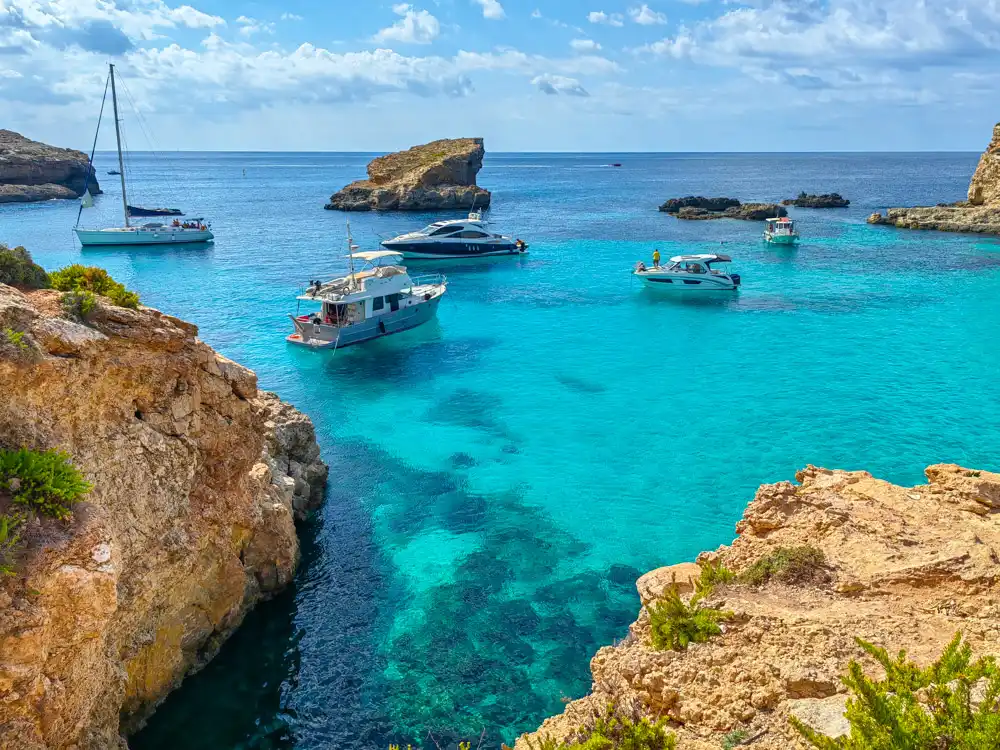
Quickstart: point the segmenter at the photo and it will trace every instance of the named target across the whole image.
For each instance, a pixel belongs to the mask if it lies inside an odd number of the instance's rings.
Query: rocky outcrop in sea
[[[54,147],[28,139],[12,131],[0,129],[0,203],[43,201],[53,199],[69,199],[81,197],[86,187],[89,162],[87,155],[79,151]],[[91,194],[101,193],[96,177],[91,176],[89,185]]]
[[[375,159],[367,166],[368,179],[354,182],[332,196],[325,208],[329,210],[358,211],[381,210],[436,210],[488,208],[491,198],[490,192],[477,186],[476,177],[481,168],[485,152],[483,139],[478,138],[440,140]]]
[[[752,221],[763,221],[767,219],[787,216],[787,210],[777,204],[769,203],[741,203],[738,199],[724,197],[712,198],[697,196],[686,196],[688,197],[669,199],[659,207],[660,211],[674,215],[677,219],[698,220],[723,219],[727,218]]]
[[[797,484],[785,482],[761,486],[736,528],[739,536],[732,544],[700,555],[697,561],[655,570],[637,581],[644,607],[623,642],[602,648],[591,661],[592,694],[568,704],[563,714],[547,719],[536,732],[518,738],[516,750],[540,747],[541,738],[563,739],[611,703],[635,707],[649,718],[665,717],[678,738],[677,750],[717,750],[736,732],[756,750],[785,750],[804,746],[789,720],[793,716],[819,732],[833,737],[848,730],[844,712],[848,690],[840,680],[852,658],[877,674],[875,662],[857,647],[856,636],[886,648],[891,655],[903,649],[922,666],[936,659],[959,630],[978,655],[1000,655],[1000,579],[996,562],[1000,543],[1000,474],[939,464],[926,469],[927,485],[899,487],[862,472],[832,471],[810,466],[796,474]],[[722,565],[738,578],[714,585],[705,605],[732,613],[721,634],[679,651],[653,649],[648,605],[662,598],[675,580],[682,598],[691,596],[693,582],[707,564]],[[740,582],[781,550],[800,550],[798,567],[784,568],[786,575]]]
[[[873,213],[868,219],[869,224],[893,226],[898,228],[988,234],[1000,234],[1000,122],[994,128],[992,140],[980,160],[969,186],[967,201],[950,204],[941,204],[933,207],[889,208],[884,216],[879,212]]]
[[[820,194],[821,195],[808,194],[803,191],[796,198],[783,200],[781,205],[788,206],[793,206],[807,208],[843,208],[850,206],[850,200],[843,197],[838,193]]]
[[[34,520],[25,533],[14,576],[0,579],[0,732],[5,750],[126,748],[125,739],[186,676],[208,662],[253,606],[289,584],[300,557],[294,519],[320,504],[327,475],[310,420],[271,394],[259,392],[255,373],[221,356],[197,338],[197,327],[149,308],[124,309],[100,297],[85,324],[64,315],[59,292],[44,290],[26,293],[0,285],[0,446],[65,450],[93,487],[68,521]]]

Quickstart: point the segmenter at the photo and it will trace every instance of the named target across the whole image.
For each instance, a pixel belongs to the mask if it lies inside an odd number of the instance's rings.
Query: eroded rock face
[[[89,325],[61,318],[57,292],[39,291],[26,295],[0,284],[0,327],[23,331],[25,347],[5,347],[0,352],[0,444],[65,449],[94,486],[86,501],[76,507],[70,523],[47,521],[30,528],[16,577],[0,581],[0,736],[5,750],[95,750],[125,746],[121,735],[134,729],[185,676],[208,661],[253,605],[290,582],[300,553],[293,518],[321,501],[326,475],[309,420],[273,395],[258,392],[255,373],[222,357],[196,338],[197,327],[150,309],[128,310],[100,302]]]
[[[0,203],[40,201],[44,200],[78,198],[83,194],[87,181],[89,162],[87,155],[79,151],[54,147],[28,139],[17,133],[7,130],[0,130]],[[101,192],[96,177],[91,176],[89,186],[90,192],[95,195]]]
[[[369,179],[354,182],[332,196],[326,209],[350,211],[387,210],[435,210],[488,208],[491,197],[489,191],[476,186],[476,177],[481,168],[485,152],[482,138],[440,140],[375,159],[368,166]]]
[[[736,614],[721,636],[682,652],[652,650],[648,612],[643,608],[626,641],[600,650],[592,660],[593,694],[569,704],[563,714],[546,720],[537,732],[518,739],[516,750],[526,750],[543,736],[562,738],[610,701],[639,701],[651,717],[662,716],[675,720],[680,750],[718,749],[726,732],[746,727],[757,750],[805,748],[787,720],[791,714],[832,737],[844,732],[844,687],[840,678],[853,658],[878,675],[878,668],[854,643],[855,635],[886,647],[892,653],[904,648],[917,662],[930,663],[960,629],[978,655],[1000,654],[1000,566],[996,565],[1000,548],[1000,474],[941,464],[927,469],[928,484],[910,488],[895,486],[863,472],[830,471],[809,466],[797,475],[798,485],[787,482],[761,486],[737,527],[739,536],[733,544],[698,557],[720,563],[738,573],[778,547],[815,546],[822,550],[829,564],[829,581],[796,585],[769,583],[759,588],[737,583],[716,587],[708,602]],[[655,600],[672,581],[694,576],[687,564],[663,569],[639,579],[643,601]]]
[[[1000,235],[1000,122],[994,128],[992,140],[981,158],[968,190],[968,201],[931,207],[891,208],[883,215],[879,212],[871,214],[867,223],[892,226],[897,228]]]

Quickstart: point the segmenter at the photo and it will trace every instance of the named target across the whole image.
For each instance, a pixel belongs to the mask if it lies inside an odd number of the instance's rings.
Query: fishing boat
[[[442,275],[411,278],[405,267],[391,262],[400,260],[400,253],[391,251],[356,252],[348,227],[350,274],[326,282],[312,281],[304,294],[297,297],[299,303],[319,303],[319,310],[305,314],[290,315],[295,331],[285,338],[290,343],[315,349],[336,349],[412,329],[434,318],[440,301],[447,289],[447,279]],[[355,272],[355,262],[363,263],[361,270]]]
[[[398,252],[406,259],[456,259],[506,255],[521,255],[527,252],[529,246],[522,240],[490,232],[481,212],[473,210],[466,219],[438,221],[418,231],[407,233],[381,243],[386,250]]]
[[[122,146],[122,141],[114,64],[109,64],[109,75],[105,90],[105,100],[110,83],[114,116],[118,161],[118,169],[111,171],[120,176],[121,182],[124,226],[94,229],[81,228],[79,224],[83,209],[93,207],[92,196],[87,185],[82,197],[75,232],[81,243],[85,246],[172,244],[191,243],[201,243],[213,240],[214,236],[208,223],[201,219],[182,223],[178,222],[168,225],[157,223],[133,224],[131,220],[132,216],[175,216],[181,213],[176,209],[138,209],[129,205],[127,192],[125,163]],[[104,107],[104,99],[102,105],[90,161],[92,168]]]
[[[703,292],[736,291],[741,284],[741,278],[739,274],[729,272],[728,264],[733,260],[730,256],[717,254],[696,254],[671,257],[668,265],[647,267],[641,260],[632,273],[649,286],[663,289],[686,292]],[[726,264],[722,269],[714,268],[714,264]]]
[[[779,218],[770,218],[766,219],[765,229],[763,234],[765,241],[772,244],[789,245],[797,243],[800,238],[796,230],[794,221],[786,217]]]

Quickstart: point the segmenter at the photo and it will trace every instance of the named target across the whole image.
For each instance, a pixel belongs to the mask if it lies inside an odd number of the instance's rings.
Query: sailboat
[[[182,222],[176,219],[169,224],[149,223],[133,225],[130,220],[134,210],[128,203],[125,168],[123,153],[114,64],[109,64],[109,78],[115,123],[119,175],[121,180],[124,226],[98,229],[85,229],[78,226],[83,209],[94,205],[88,187],[81,199],[81,207],[74,230],[83,245],[138,245],[195,243],[211,241],[214,237],[209,225],[202,219],[193,219]],[[95,151],[100,127],[100,116],[94,142]],[[92,149],[91,162],[92,168],[94,151]],[[104,101],[102,101],[101,114],[103,115]],[[107,94],[106,84],[105,99]]]

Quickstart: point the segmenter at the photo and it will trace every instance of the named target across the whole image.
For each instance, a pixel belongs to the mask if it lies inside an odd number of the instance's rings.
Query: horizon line
[[[943,149],[941,150],[842,150],[788,151],[773,150],[755,151],[595,151],[549,150],[498,151],[486,152],[487,158],[490,154],[499,155],[545,154],[558,155],[749,155],[780,155],[869,154],[971,154],[980,155],[982,151],[959,149]],[[284,154],[349,154],[360,155],[401,153],[407,149],[392,151],[366,150],[318,150],[298,149],[294,150],[264,149],[139,149],[128,151],[134,154],[145,153],[154,154],[179,153]],[[116,149],[97,149],[95,153],[116,153]]]

